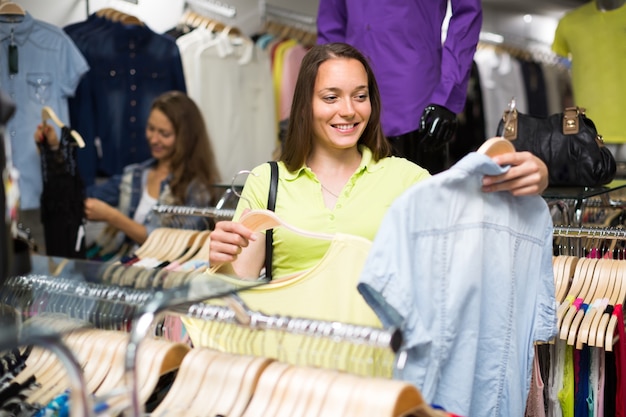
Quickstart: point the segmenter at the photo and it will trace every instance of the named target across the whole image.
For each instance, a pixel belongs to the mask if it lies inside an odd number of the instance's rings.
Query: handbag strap
[[[271,174],[268,198],[267,209],[273,211],[275,210],[276,198],[278,183],[278,177],[279,173],[278,169],[278,165],[276,161],[269,161],[271,169]],[[265,265],[265,273],[268,280],[272,279],[273,238],[273,229],[266,230]]]

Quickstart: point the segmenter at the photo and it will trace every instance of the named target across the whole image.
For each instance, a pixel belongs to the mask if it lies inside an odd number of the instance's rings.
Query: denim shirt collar
[[[153,33],[150,29],[144,26],[136,25],[125,25],[119,24],[117,30],[113,32],[115,49],[121,51],[127,51],[130,49],[142,49],[145,44],[150,41]]]
[[[471,152],[449,169],[460,170],[467,172],[472,172],[484,175],[500,175],[506,173],[510,168],[510,166],[501,166],[494,162],[492,158],[484,154],[476,152]]]
[[[34,27],[35,22],[32,16],[27,11],[23,17],[19,17],[13,25],[7,17],[0,17],[0,41],[10,38],[12,29],[15,43],[21,46],[26,43]]]

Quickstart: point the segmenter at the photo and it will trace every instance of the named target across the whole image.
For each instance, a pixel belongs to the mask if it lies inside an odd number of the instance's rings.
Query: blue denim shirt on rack
[[[359,289],[385,326],[401,326],[404,338],[403,352],[406,356],[406,366],[395,376],[415,384],[421,391],[425,401],[443,406],[447,411],[466,416],[522,416],[530,384],[535,341],[546,341],[554,337],[557,331],[555,291],[552,266],[552,221],[546,202],[539,196],[514,197],[510,192],[483,193],[481,189],[483,176],[507,172],[484,154],[470,153],[450,169],[414,185],[396,200],[385,215],[363,269]]]
[[[20,174],[19,179],[20,205],[24,210],[40,208],[40,198],[43,188],[40,157],[32,135],[37,125],[41,122],[41,111],[44,106],[49,106],[63,123],[69,124],[68,99],[74,94],[80,79],[89,69],[87,62],[72,40],[59,28],[51,24],[35,19],[28,12],[22,17],[0,16],[0,89],[9,96],[17,105],[15,114],[7,123],[5,135],[8,162],[17,168]],[[12,74],[8,69],[8,51],[11,44],[15,45],[17,49],[18,65],[17,72]]]

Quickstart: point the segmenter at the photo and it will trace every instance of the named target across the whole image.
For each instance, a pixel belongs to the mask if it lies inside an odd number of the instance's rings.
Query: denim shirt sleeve
[[[117,207],[119,203],[120,191],[120,184],[122,179],[122,175],[116,175],[109,178],[105,183],[89,186],[86,190],[86,196],[99,199],[112,206]]]

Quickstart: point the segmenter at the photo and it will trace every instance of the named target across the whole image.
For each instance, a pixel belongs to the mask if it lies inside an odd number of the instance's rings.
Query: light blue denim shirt
[[[556,306],[552,264],[552,222],[546,202],[539,196],[514,197],[508,192],[485,193],[481,191],[482,176],[505,173],[508,168],[499,166],[484,154],[470,153],[448,170],[413,186],[397,199],[386,213],[363,270],[359,289],[385,326],[400,325],[405,339],[402,355],[406,354],[406,366],[394,376],[413,383],[421,390],[425,401],[440,405],[450,412],[469,417],[492,416],[523,416],[530,383],[535,341],[547,341],[557,334]]]
[[[36,127],[41,121],[41,111],[43,106],[51,107],[63,123],[69,124],[68,97],[72,96],[81,78],[89,69],[87,62],[74,43],[60,28],[48,23],[35,19],[27,12],[25,16],[17,18],[14,23],[11,16],[0,16],[0,89],[11,97],[17,103],[17,111],[6,127],[5,137],[10,143],[11,153],[9,157],[20,174],[18,186],[21,196],[20,204],[22,209],[35,209],[40,207],[40,196],[43,189],[40,159],[33,136]],[[12,42],[17,46],[18,64],[17,73],[11,75],[8,69],[8,47]]]

